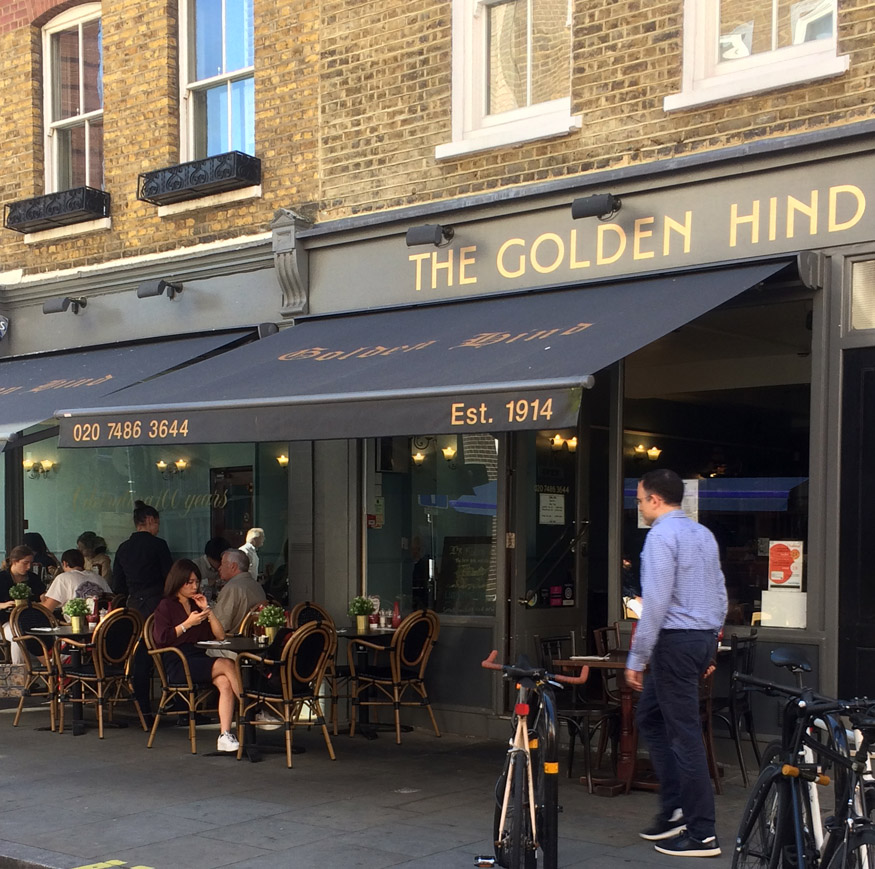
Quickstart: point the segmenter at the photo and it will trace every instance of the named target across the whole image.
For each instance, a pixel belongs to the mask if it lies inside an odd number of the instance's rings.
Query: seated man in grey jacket
[[[249,557],[239,549],[228,549],[222,555],[219,570],[219,578],[224,584],[213,607],[213,611],[227,633],[236,633],[243,619],[254,605],[267,601],[263,588],[249,572]]]

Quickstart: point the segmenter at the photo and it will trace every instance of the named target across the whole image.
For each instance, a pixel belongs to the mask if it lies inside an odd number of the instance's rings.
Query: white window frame
[[[566,135],[582,126],[580,118],[571,114],[570,83],[568,97],[537,104],[490,116],[485,112],[487,34],[485,6],[495,5],[501,0],[453,0],[452,9],[452,142],[437,146],[435,153],[436,159],[445,159],[492,148]],[[571,22],[569,1],[568,27]],[[572,44],[569,39],[569,57]]]
[[[716,53],[719,18],[719,0],[684,0],[682,91],[664,98],[664,111],[672,111],[716,102],[843,74],[849,67],[849,56],[837,54],[837,39],[835,31],[832,38],[801,43],[729,61],[717,61]],[[832,0],[834,31],[837,30],[837,2]]]
[[[54,75],[51,40],[56,33],[101,18],[101,3],[95,2],[73,7],[61,13],[50,21],[42,30],[43,82],[43,123],[45,146],[44,184],[46,193],[59,192],[59,156],[57,150],[59,138],[57,131],[81,125],[85,122],[86,140],[85,156],[86,164],[86,185],[94,187],[91,183],[89,137],[91,121],[103,119],[103,108],[56,121],[52,120],[53,111]],[[83,60],[80,41],[80,65]],[[80,68],[80,86],[82,80]]]
[[[234,82],[254,77],[255,66],[251,65],[205,79],[199,80],[195,79],[195,52],[196,38],[194,16],[194,0],[181,0],[179,26],[180,98],[181,114],[180,147],[181,161],[186,162],[204,157],[195,154],[196,130],[198,119],[195,108],[197,92],[224,82],[229,91],[228,97],[230,106],[230,88]],[[228,116],[228,129],[226,139],[230,142],[233,119],[230,110]]]

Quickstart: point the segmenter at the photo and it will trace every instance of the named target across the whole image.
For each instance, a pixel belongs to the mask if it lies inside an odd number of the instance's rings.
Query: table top
[[[394,634],[396,629],[390,628],[371,627],[368,631],[359,633],[356,629],[352,628],[347,629],[343,628],[337,630],[337,634],[339,638],[349,639],[371,639],[380,642],[386,638],[390,637]]]
[[[93,628],[87,628],[83,631],[74,631],[71,625],[64,624],[53,628],[45,628],[37,627],[33,628],[29,631],[32,635],[37,636],[43,635],[59,637],[80,638],[88,638],[92,636]]]
[[[554,668],[566,670],[571,669],[578,669],[584,665],[594,669],[624,669],[629,654],[628,650],[615,650],[604,656],[579,656],[567,659],[554,659],[551,664]]]
[[[235,652],[265,652],[267,649],[267,645],[261,645],[255,637],[247,637],[238,636],[234,637],[229,637],[222,641],[216,640],[201,641],[196,643],[197,647]]]

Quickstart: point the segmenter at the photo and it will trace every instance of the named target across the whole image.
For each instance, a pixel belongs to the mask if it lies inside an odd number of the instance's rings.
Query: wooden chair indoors
[[[93,705],[97,714],[99,738],[104,739],[104,712],[112,722],[113,707],[120,702],[129,701],[133,703],[144,731],[148,730],[139,703],[134,694],[131,673],[131,663],[134,651],[142,634],[143,618],[136,610],[121,608],[110,611],[97,625],[89,643],[66,638],[65,643],[86,653],[78,665],[64,663],[61,655],[56,653],[59,680],[64,687],[60,695],[59,714],[60,729],[63,730],[65,703],[80,703],[84,706]]]
[[[26,676],[25,682],[13,722],[13,726],[18,726],[26,697],[46,697],[49,704],[51,730],[55,732],[58,710],[58,682],[57,665],[54,654],[54,637],[37,634],[33,628],[48,628],[57,626],[57,621],[50,611],[38,603],[29,602],[27,605],[14,608],[9,619],[14,643],[18,643],[24,653]]]
[[[250,637],[254,635],[258,616],[260,611],[264,605],[262,602],[252,607],[243,618],[237,629],[237,635],[244,637]]]
[[[196,717],[198,713],[218,714],[217,700],[219,694],[212,684],[206,685],[194,683],[186,658],[180,650],[174,647],[156,647],[153,631],[154,616],[150,615],[144,625],[143,637],[149,654],[151,655],[162,686],[162,691],[147,745],[151,749],[158,728],[160,719],[163,714],[178,714],[179,710],[174,708],[174,703],[178,698],[185,706],[189,720],[189,736],[192,754],[196,754]],[[176,655],[181,661],[185,679],[181,681],[171,681],[168,676],[164,656]]]
[[[319,692],[329,660],[331,649],[336,642],[336,635],[332,627],[322,622],[313,621],[305,624],[293,632],[286,641],[280,659],[274,660],[249,652],[238,654],[237,665],[240,683],[245,685],[241,667],[247,662],[251,662],[257,671],[241,695],[238,718],[238,737],[240,744],[238,759],[242,757],[247,728],[244,721],[256,728],[260,726],[276,727],[274,720],[260,723],[252,714],[260,708],[284,722],[287,767],[292,769],[292,736],[294,728],[300,723],[315,724],[321,728],[330,758],[336,758],[326,722],[321,709]],[[305,722],[300,721],[305,710],[311,714]]]
[[[427,710],[436,736],[440,734],[427,693],[425,682],[426,669],[440,630],[438,615],[433,610],[418,610],[405,617],[392,636],[390,645],[382,646],[363,639],[350,639],[347,650],[352,684],[352,703],[350,735],[355,735],[358,706],[378,707],[387,705],[393,708],[397,744],[401,743],[400,708],[406,706],[423,707]],[[373,651],[375,663],[362,668],[357,661],[357,651],[361,648]],[[418,699],[403,700],[408,690],[418,695]]]

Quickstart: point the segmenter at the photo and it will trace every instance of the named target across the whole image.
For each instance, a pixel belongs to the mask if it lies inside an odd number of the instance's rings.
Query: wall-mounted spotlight
[[[276,459],[280,467],[284,469],[288,466],[289,462],[289,458],[287,454],[282,454],[278,456],[277,455]]]
[[[65,313],[68,309],[72,309],[72,314],[78,314],[80,309],[87,307],[87,300],[82,297],[56,297],[45,301],[42,309],[44,314]]]
[[[43,479],[47,478],[50,472],[57,469],[56,463],[48,459],[36,462],[30,459],[25,459],[23,462],[23,468],[30,478],[35,479],[39,478]]]
[[[622,204],[620,198],[612,194],[598,194],[573,200],[571,208],[573,219],[596,217],[603,220],[613,217],[621,208]]]
[[[454,236],[454,230],[452,226],[447,226],[427,224],[422,226],[414,227],[407,230],[405,238],[407,247],[423,245],[433,245],[437,247],[447,246]]]
[[[178,284],[173,284],[162,279],[154,279],[140,282],[137,289],[137,298],[146,298],[160,296],[166,292],[168,299],[173,300],[176,295],[182,292],[182,286]]]

